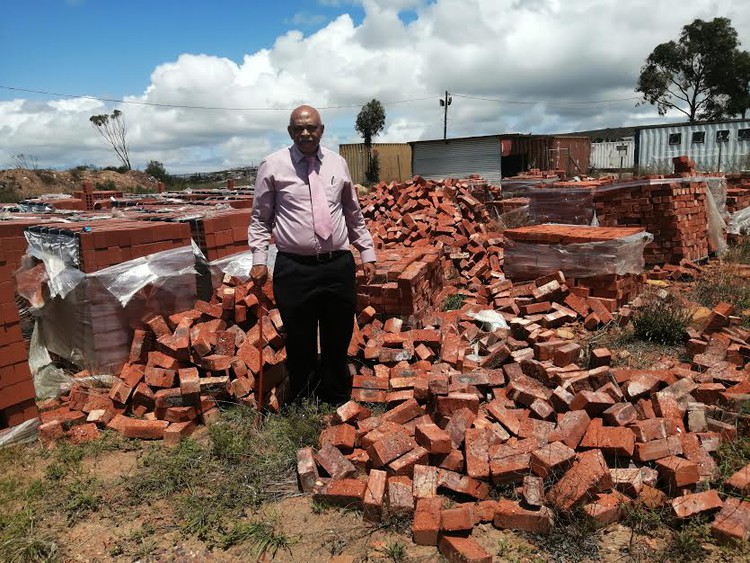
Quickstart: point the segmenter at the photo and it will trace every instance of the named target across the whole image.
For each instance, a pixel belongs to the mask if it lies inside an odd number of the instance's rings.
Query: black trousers
[[[276,259],[273,276],[274,295],[286,332],[287,369],[290,377],[293,396],[313,394],[325,402],[336,404],[348,401],[351,391],[351,379],[347,366],[347,350],[352,336],[356,298],[355,264],[351,251],[338,254],[330,260],[318,262],[315,257],[302,257],[279,252]],[[318,327],[320,335],[320,359],[318,355]]]

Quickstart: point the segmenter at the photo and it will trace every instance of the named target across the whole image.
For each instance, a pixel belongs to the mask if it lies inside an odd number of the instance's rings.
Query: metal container
[[[395,181],[401,182],[408,180],[413,176],[411,163],[412,159],[412,149],[410,145],[405,143],[373,143],[372,152],[377,153],[379,164],[379,179],[386,182]],[[339,154],[346,160],[354,183],[363,184],[366,180],[366,173],[368,160],[366,146],[362,143],[357,144],[345,144],[339,145]]]

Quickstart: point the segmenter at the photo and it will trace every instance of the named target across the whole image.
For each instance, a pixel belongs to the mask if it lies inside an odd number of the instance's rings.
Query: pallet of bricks
[[[34,386],[28,363],[28,352],[22,329],[22,322],[17,304],[15,274],[19,268],[26,248],[24,228],[46,221],[39,215],[19,214],[13,218],[0,221],[0,429],[12,427],[37,416],[36,397]]]
[[[598,227],[544,224],[505,230],[505,246],[504,273],[515,282],[527,281],[561,271],[572,294],[569,305],[581,314],[584,304],[592,307],[600,318],[617,311],[640,293],[645,282],[644,265],[644,249],[653,238],[640,227]],[[540,313],[542,305],[537,304]]]
[[[196,276],[188,224],[109,219],[64,224],[56,227],[37,226],[28,228],[29,252],[36,260],[27,266],[31,269],[46,269],[46,276],[26,274],[25,279],[44,287],[26,286],[18,290],[24,295],[49,295],[35,313],[45,347],[59,358],[96,373],[116,373],[127,360],[133,332],[147,312],[169,314],[191,307],[196,298]]]

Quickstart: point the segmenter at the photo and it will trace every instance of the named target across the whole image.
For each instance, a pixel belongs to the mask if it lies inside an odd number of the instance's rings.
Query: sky
[[[744,49],[750,49],[750,11],[745,0],[357,0],[127,0],[34,0],[29,2],[5,1],[0,6],[0,169],[14,167],[20,154],[41,168],[65,169],[80,165],[117,166],[120,162],[89,121],[89,116],[122,111],[132,167],[143,170],[152,159],[161,162],[168,173],[181,174],[257,165],[265,155],[290,143],[286,130],[291,110],[304,103],[319,107],[326,126],[323,144],[335,151],[341,143],[362,142],[353,125],[362,105],[374,98],[384,103],[386,128],[373,142],[401,142],[442,138],[444,111],[439,102],[447,90],[452,98],[447,121],[448,137],[514,133],[544,134],[683,120],[678,113],[660,117],[653,106],[640,104],[635,88],[641,65],[657,44],[678,38],[682,27],[696,19],[730,18]]]

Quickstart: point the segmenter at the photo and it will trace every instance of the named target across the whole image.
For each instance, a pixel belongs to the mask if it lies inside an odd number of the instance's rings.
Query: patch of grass
[[[235,523],[233,527],[223,536],[220,546],[224,549],[240,544],[249,543],[253,546],[255,554],[260,561],[261,556],[268,555],[272,560],[280,550],[284,550],[289,551],[292,544],[292,539],[284,533],[277,531],[274,523],[270,522],[265,522],[255,521],[253,522],[243,522]]]
[[[534,557],[535,553],[533,549],[529,545],[525,544],[511,545],[505,538],[501,538],[497,542],[496,554],[502,561],[510,563],[519,563],[529,561],[544,561],[544,559],[540,557]]]
[[[73,482],[67,487],[65,508],[68,524],[72,525],[91,512],[95,512],[99,507],[103,497],[97,492],[98,484],[95,479],[91,478],[79,479]]]
[[[710,535],[708,525],[703,521],[696,519],[686,523],[679,529],[673,533],[668,544],[664,550],[664,559],[671,561],[697,561],[705,558],[707,552],[702,546],[709,541]]]
[[[750,241],[744,241],[738,244],[730,246],[727,250],[721,257],[723,262],[742,264],[750,264]]]
[[[377,525],[377,529],[389,531],[397,534],[406,535],[410,533],[412,525],[412,518],[409,514],[390,513],[388,514],[384,514],[381,520]]]
[[[680,343],[685,339],[685,332],[692,319],[692,311],[678,299],[671,295],[661,296],[657,293],[645,295],[643,307],[637,308],[633,316],[633,336],[640,340],[669,345]]]
[[[384,546],[378,549],[378,551],[391,561],[397,563],[407,560],[407,549],[405,544],[399,541],[388,541]]]
[[[442,311],[450,311],[460,309],[463,303],[467,298],[467,296],[462,294],[457,293],[449,296],[444,299],[442,306]]]
[[[184,534],[195,536],[200,540],[211,544],[214,536],[217,531],[221,530],[222,522],[222,514],[214,499],[207,495],[206,496],[193,493],[179,499],[179,503],[177,507],[177,513],[178,517],[181,522],[180,526]]]
[[[737,311],[741,311],[750,308],[750,281],[740,276],[736,265],[729,263],[719,265],[714,269],[703,274],[697,281],[693,291],[695,300],[705,307],[712,308],[722,301],[732,303]]]
[[[739,435],[735,440],[723,442],[716,454],[716,460],[719,471],[719,485],[737,471],[750,463],[750,436],[746,435]]]
[[[558,512],[555,516],[555,526],[550,534],[545,536],[535,536],[535,543],[547,553],[551,554],[555,561],[579,561],[583,559],[598,560],[599,546],[596,522],[585,512],[580,508],[570,511]]]
[[[45,470],[46,478],[56,481],[61,480],[72,472],[80,470],[85,451],[83,448],[72,445],[66,442],[60,442],[56,447],[53,454],[53,461],[49,464]]]
[[[0,561],[8,563],[24,563],[53,562],[59,560],[59,549],[57,544],[51,536],[39,530],[37,515],[28,507],[20,511],[12,512],[4,512],[0,514]]]

